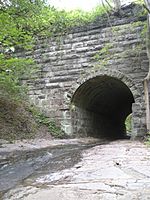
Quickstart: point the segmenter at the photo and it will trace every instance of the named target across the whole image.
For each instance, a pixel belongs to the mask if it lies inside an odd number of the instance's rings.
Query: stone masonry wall
[[[148,59],[147,59],[145,43],[143,40],[142,32],[146,17],[140,16],[141,8],[131,5],[123,9],[122,13],[119,17],[114,15],[99,17],[95,22],[79,27],[75,28],[65,35],[57,35],[52,38],[38,39],[35,47],[33,51],[23,52],[18,53],[18,56],[33,57],[40,66],[40,70],[33,79],[27,81],[30,89],[29,94],[32,103],[39,107],[47,116],[55,120],[67,134],[72,134],[72,122],[70,105],[72,93],[70,91],[75,92],[76,84],[80,85],[79,80],[81,80],[88,76],[94,77],[94,73],[101,74],[111,74],[110,71],[113,72],[113,76],[119,79],[124,80],[127,85],[131,81],[134,89],[130,88],[134,96],[135,100],[133,107],[133,129],[135,132],[135,136],[142,134],[145,130],[145,110],[143,90],[143,80],[148,71]],[[107,63],[99,62],[95,59],[95,55],[106,47],[109,48],[109,52],[104,52],[107,59]]]

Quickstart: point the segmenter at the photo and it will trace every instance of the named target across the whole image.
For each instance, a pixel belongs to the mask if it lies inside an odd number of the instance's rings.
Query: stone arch
[[[97,70],[89,73],[87,72],[84,76],[77,80],[76,84],[69,91],[67,96],[68,100],[71,104],[70,108],[71,112],[71,120],[72,134],[78,136],[85,136],[106,137],[119,138],[125,136],[126,132],[125,131],[125,119],[129,114],[133,112],[133,107],[136,105],[140,105],[142,100],[141,97],[141,93],[140,89],[136,87],[135,83],[128,77],[120,72],[115,70]],[[113,97],[113,93],[110,92],[112,96],[112,100],[109,101],[109,97],[105,94],[108,92],[106,88],[103,91],[103,101],[100,92],[100,88],[108,85],[115,85],[110,87],[117,97]],[[137,131],[133,121],[133,133],[132,137],[135,137]],[[90,95],[95,96],[96,100],[92,100],[95,98],[90,98]],[[107,104],[104,103],[105,95]],[[109,135],[107,134],[108,130],[111,130]],[[114,116],[110,114],[116,112]],[[93,89],[97,87],[99,89]],[[113,102],[111,107],[111,101]],[[116,107],[116,111],[114,108],[112,107]],[[121,109],[117,108],[117,104],[119,108]],[[110,111],[105,111],[108,109]],[[119,100],[117,99],[122,98]]]
[[[137,89],[136,85],[132,79],[128,77],[124,74],[119,71],[115,70],[111,70],[105,69],[104,70],[100,70],[90,71],[85,74],[77,80],[75,85],[72,86],[70,90],[69,90],[67,94],[67,99],[68,97],[69,102],[72,101],[73,96],[80,85],[81,85],[88,80],[98,76],[109,76],[113,78],[115,78],[121,81],[127,85],[127,86],[131,91],[133,95],[136,102],[141,102],[141,95],[142,91],[138,88]]]

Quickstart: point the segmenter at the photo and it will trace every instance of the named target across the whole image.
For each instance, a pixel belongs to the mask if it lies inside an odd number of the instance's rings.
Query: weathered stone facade
[[[36,105],[49,117],[56,121],[68,135],[77,136],[117,135],[119,137],[125,133],[125,128],[124,123],[127,116],[132,112],[132,133],[132,138],[143,135],[146,131],[145,122],[145,108],[144,97],[143,80],[148,71],[148,61],[146,53],[146,48],[142,33],[146,17],[140,16],[141,8],[134,6],[128,6],[123,9],[120,16],[112,15],[99,18],[93,23],[90,23],[81,27],[77,27],[68,33],[62,36],[57,36],[52,38],[40,39],[38,40],[34,51],[21,53],[20,56],[33,57],[40,66],[41,69],[37,76],[28,82],[30,89],[29,93],[31,101]],[[98,55],[99,61],[96,60],[96,55]]]

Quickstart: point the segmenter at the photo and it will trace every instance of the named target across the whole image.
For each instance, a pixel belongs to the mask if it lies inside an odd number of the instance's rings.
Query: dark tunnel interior
[[[85,82],[77,89],[72,98],[72,104],[75,105],[76,110],[72,116],[73,124],[73,130],[74,134],[83,135],[95,137],[114,138],[123,138],[126,134],[125,121],[127,117],[132,111],[132,103],[134,103],[134,98],[132,93],[128,87],[121,81],[115,78],[111,77],[104,75],[106,76],[99,76],[92,78]]]

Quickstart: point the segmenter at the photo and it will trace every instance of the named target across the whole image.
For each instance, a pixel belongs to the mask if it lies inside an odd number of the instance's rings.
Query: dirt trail
[[[125,200],[146,200],[150,199],[150,149],[140,142],[136,141],[123,140],[119,140],[102,145],[101,144],[83,151],[83,156],[82,160],[73,167],[69,169],[65,169],[61,171],[55,173],[39,176],[34,183],[27,181],[24,184],[20,185],[6,193],[3,199],[6,200],[64,200]]]

